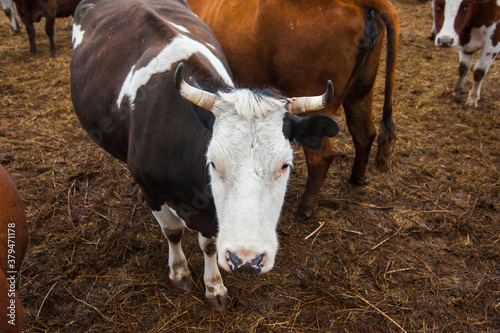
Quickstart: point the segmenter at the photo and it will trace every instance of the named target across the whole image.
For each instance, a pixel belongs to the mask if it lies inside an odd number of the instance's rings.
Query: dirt
[[[454,87],[458,77],[458,50],[436,48],[428,38],[432,23],[430,4],[425,2],[395,3],[402,21],[394,101],[394,119],[399,133],[389,173],[379,174],[371,161],[368,170],[369,181],[365,186],[353,187],[347,181],[353,161],[353,146],[341,111],[336,117],[342,127],[339,136],[333,139],[336,156],[321,194],[315,214],[305,222],[296,221],[293,214],[307,179],[303,152],[296,148],[295,162],[278,229],[280,245],[274,270],[262,276],[222,274],[231,298],[231,306],[223,313],[212,311],[204,300],[203,257],[194,232],[187,233],[182,243],[196,284],[193,291],[183,295],[175,293],[168,283],[167,244],[143,199],[139,189],[124,166],[95,145],[81,128],[73,111],[69,91],[69,63],[71,55],[71,18],[56,20],[56,42],[60,57],[51,60],[43,23],[36,25],[39,55],[34,58],[27,58],[29,46],[25,30],[19,35],[10,35],[5,15],[0,16],[0,162],[13,178],[22,195],[28,216],[30,236],[29,246],[18,282],[18,289],[26,311],[25,332],[438,332],[500,332],[500,326],[500,77],[500,62],[495,60],[484,80],[481,100],[477,109],[469,109],[452,101]],[[383,93],[383,70],[381,65],[374,105],[374,119],[380,122]],[[466,90],[470,89],[472,78],[470,74]]]

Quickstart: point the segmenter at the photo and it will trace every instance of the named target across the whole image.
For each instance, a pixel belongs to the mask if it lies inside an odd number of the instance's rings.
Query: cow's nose
[[[449,36],[442,36],[437,39],[437,46],[442,47],[450,47],[452,46],[454,42],[454,38]]]
[[[251,273],[256,274],[260,273],[266,259],[266,255],[262,254],[255,256],[243,253],[238,254],[227,251],[226,254],[226,260],[228,265],[232,272],[243,273]]]

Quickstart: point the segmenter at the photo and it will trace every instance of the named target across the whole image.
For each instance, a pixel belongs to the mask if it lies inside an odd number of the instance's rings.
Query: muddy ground
[[[56,21],[56,40],[60,58],[50,60],[43,22],[37,25],[39,56],[28,59],[28,42],[24,27],[20,35],[10,35],[4,14],[0,19],[0,162],[14,179],[23,198],[29,222],[30,240],[18,286],[26,312],[25,332],[414,332],[500,332],[500,98],[500,60],[494,63],[485,79],[479,109],[467,109],[451,100],[458,73],[458,51],[451,49],[438,49],[427,39],[431,26],[430,4],[415,3],[397,3],[402,25],[394,103],[398,138],[389,173],[379,174],[371,163],[368,172],[369,184],[355,188],[347,183],[353,159],[353,146],[341,111],[336,117],[342,126],[341,134],[333,140],[337,156],[331,168],[314,216],[305,222],[296,221],[293,214],[305,184],[306,172],[302,151],[296,150],[295,163],[279,226],[280,247],[274,270],[263,276],[222,275],[231,297],[231,307],[224,313],[213,312],[204,301],[202,280],[203,258],[195,233],[187,233],[183,245],[195,281],[195,290],[184,295],[176,294],[168,284],[167,244],[143,200],[139,189],[124,166],[94,144],[80,127],[72,108],[69,90],[69,62],[71,54],[71,18]],[[378,80],[374,115],[377,124],[381,118],[383,72]],[[466,90],[471,87],[471,75]]]

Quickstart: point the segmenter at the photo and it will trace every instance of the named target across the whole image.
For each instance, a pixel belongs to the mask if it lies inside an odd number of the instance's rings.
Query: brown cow
[[[26,250],[28,237],[26,216],[21,198],[12,180],[3,168],[0,165],[0,319],[0,332],[21,332],[24,319],[24,309],[15,288],[16,279],[17,275],[20,270],[22,261]]]
[[[389,0],[277,0],[271,1],[249,0],[244,1],[230,0],[187,0],[192,9],[213,31],[224,51],[237,83],[245,86],[256,87],[270,84],[290,96],[316,94],[324,88],[324,82],[329,79],[333,81],[335,93],[332,101],[322,113],[332,114],[342,105],[345,111],[348,128],[353,138],[356,152],[350,182],[363,185],[371,146],[377,132],[372,119],[372,103],[374,92],[374,84],[382,52],[384,33],[387,28],[388,39],[384,106],[378,141],[377,166],[382,172],[388,170],[388,160],[395,138],[395,127],[392,121],[392,101],[399,30],[399,19],[395,8]],[[297,211],[297,217],[304,219],[312,214],[321,187],[334,157],[330,141],[325,137],[323,147],[318,150],[304,148],[309,174],[305,191]]]
[[[35,56],[37,51],[35,40],[36,32],[33,23],[40,21],[43,16],[46,20],[45,30],[50,42],[50,58],[57,58],[57,53],[54,38],[54,26],[56,17],[67,17],[74,14],[75,9],[81,0],[14,0],[17,6],[19,13],[28,33],[30,48],[29,56]]]

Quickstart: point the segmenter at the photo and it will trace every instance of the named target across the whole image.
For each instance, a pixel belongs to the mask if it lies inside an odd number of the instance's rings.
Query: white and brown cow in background
[[[487,72],[500,50],[500,27],[499,23],[500,15],[500,0],[433,0],[434,20],[434,26],[436,31],[435,44],[440,47],[455,47],[459,49],[460,64],[459,69],[459,78],[455,92],[455,101],[459,102],[465,86],[467,75],[470,69],[474,53],[481,50],[480,56],[473,70],[474,83],[465,105],[471,107],[477,107],[480,95],[482,81]]]
[[[256,91],[235,87],[228,64],[219,44],[209,29],[182,0],[83,0],[75,11],[73,31],[73,52],[70,66],[71,92],[75,111],[83,127],[97,143],[112,155],[126,163],[132,175],[141,187],[147,202],[169,242],[170,279],[174,287],[183,290],[192,288],[191,275],[180,243],[185,227],[199,232],[199,242],[205,257],[205,295],[209,303],[219,310],[228,304],[227,290],[223,284],[217,265],[230,272],[265,273],[273,267],[278,244],[276,228],[283,202],[293,157],[290,140],[312,148],[320,148],[325,136],[331,137],[337,134],[340,125],[330,117],[318,115],[302,119],[288,112],[321,109],[333,98],[332,82],[323,96],[294,98],[288,99],[274,91]]]

